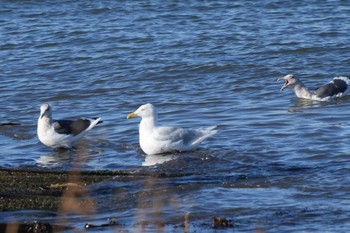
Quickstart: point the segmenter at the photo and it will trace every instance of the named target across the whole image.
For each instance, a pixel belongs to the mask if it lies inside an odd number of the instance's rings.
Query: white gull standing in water
[[[159,126],[157,122],[157,113],[156,109],[152,104],[148,103],[143,105],[138,108],[135,112],[128,114],[127,119],[132,118],[138,116],[142,118],[140,123],[139,130],[139,140],[140,146],[144,153],[148,155],[160,154],[165,153],[174,152],[191,151],[197,149],[201,142],[217,132],[217,130],[215,130],[216,126],[212,127],[193,129],[187,129],[169,126]]]
[[[285,84],[282,86],[281,91],[288,87],[293,90],[297,97],[300,98],[315,100],[322,101],[328,101],[332,99],[337,97],[341,97],[345,95],[349,92],[350,88],[350,79],[347,77],[336,77],[332,79],[329,83],[322,86],[314,90],[310,90],[296,77],[290,74],[289,74],[282,78],[278,78],[277,80],[284,80]]]
[[[37,134],[40,141],[45,145],[49,147],[56,148],[71,148],[74,142],[81,138],[90,130],[96,125],[101,122],[101,118],[94,119],[86,118],[80,118],[76,120],[58,120],[56,121],[52,119],[51,105],[47,104],[43,104],[40,108],[40,115],[38,121]]]

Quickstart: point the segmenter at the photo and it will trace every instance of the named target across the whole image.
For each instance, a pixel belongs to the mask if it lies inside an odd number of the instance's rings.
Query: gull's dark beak
[[[41,120],[43,117],[48,115],[49,113],[49,109],[46,109],[42,114],[40,117]]]

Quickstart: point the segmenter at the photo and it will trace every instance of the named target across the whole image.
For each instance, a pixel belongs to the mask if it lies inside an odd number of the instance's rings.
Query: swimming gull
[[[281,91],[288,87],[293,90],[297,97],[300,98],[315,100],[322,101],[328,101],[332,99],[337,97],[341,97],[345,95],[349,92],[350,79],[347,77],[336,77],[332,79],[329,83],[322,86],[314,90],[310,90],[302,83],[300,79],[293,75],[289,74],[281,78],[276,79],[279,80],[284,80],[285,82],[281,89]]]
[[[45,145],[49,147],[56,148],[71,148],[74,142],[81,138],[90,130],[99,123],[102,123],[101,118],[92,119],[90,118],[80,118],[76,120],[60,120],[54,121],[52,118],[52,110],[50,104],[43,104],[40,108],[40,115],[38,121],[37,134],[40,141]]]
[[[217,130],[215,130],[216,126],[212,127],[193,129],[186,129],[177,127],[167,126],[159,126],[157,120],[157,110],[152,104],[148,103],[143,105],[138,108],[135,112],[128,114],[127,119],[132,118],[138,116],[142,118],[140,123],[139,130],[139,140],[140,146],[144,153],[150,155],[166,153],[178,151],[180,152],[185,151],[191,151],[197,149],[201,142],[217,132]]]

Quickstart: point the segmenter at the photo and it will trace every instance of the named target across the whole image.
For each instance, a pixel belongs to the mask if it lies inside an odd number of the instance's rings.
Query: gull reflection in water
[[[63,151],[64,150],[56,150],[58,151],[53,151],[52,153],[45,155],[40,156],[36,161],[36,162],[40,167],[49,168],[53,168],[58,167],[65,166],[71,163],[72,154],[71,151],[67,150]]]
[[[313,100],[298,98],[294,98],[290,101],[295,105],[289,108],[288,107],[288,112],[296,112],[305,109],[315,108],[324,107],[330,104],[334,104],[336,102],[321,101]]]
[[[177,158],[178,157],[174,154],[160,154],[156,155],[145,155],[145,160],[142,164],[142,166],[151,166],[164,163]]]
[[[52,153],[45,155],[40,156],[36,161],[37,165],[46,168],[54,168],[61,167],[70,168],[74,167],[75,168],[79,168],[85,164],[87,162],[89,153],[87,149],[82,148],[79,148],[75,149],[59,149],[52,151]]]

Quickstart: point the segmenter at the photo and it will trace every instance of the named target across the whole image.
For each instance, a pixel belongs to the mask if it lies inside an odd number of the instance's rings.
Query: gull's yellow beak
[[[137,114],[133,112],[134,113],[131,113],[127,115],[127,119],[137,117],[135,116],[139,116]]]
[[[280,91],[282,91],[289,86],[289,82],[288,79],[282,78],[277,78],[277,81],[281,81],[281,80],[285,81],[284,85],[281,87]]]

